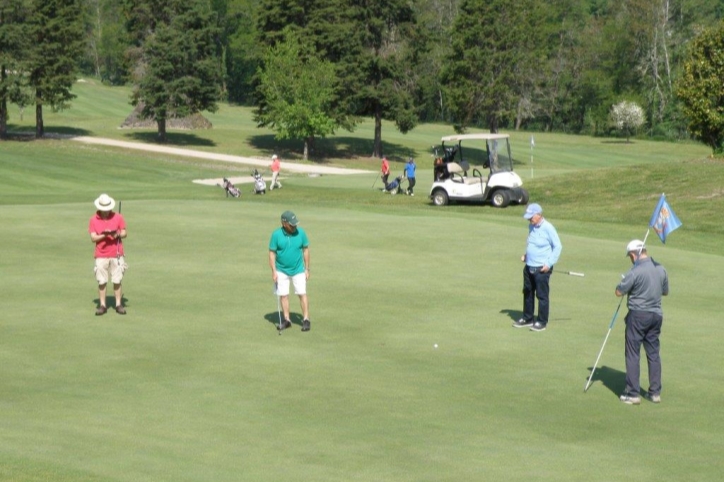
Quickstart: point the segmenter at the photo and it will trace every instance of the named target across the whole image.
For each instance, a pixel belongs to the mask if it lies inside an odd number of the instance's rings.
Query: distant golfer
[[[125,262],[123,245],[121,240],[127,236],[126,225],[124,218],[120,213],[114,213],[115,200],[106,194],[101,194],[94,202],[97,212],[90,218],[89,229],[91,241],[95,243],[95,276],[98,283],[99,297],[99,305],[94,313],[98,316],[107,313],[106,300],[106,289],[108,281],[112,280],[115,299],[115,309],[118,314],[125,315],[126,311],[122,303],[122,279],[127,266]]]
[[[269,245],[269,264],[272,271],[272,278],[277,288],[277,295],[280,297],[284,320],[279,328],[281,330],[291,327],[289,305],[290,279],[293,284],[295,293],[299,296],[303,316],[302,331],[309,331],[311,327],[309,317],[308,300],[306,288],[307,281],[310,276],[310,262],[309,243],[306,233],[298,224],[298,219],[292,211],[285,211],[281,216],[281,226],[272,233]]]
[[[408,187],[406,193],[411,196],[414,196],[414,187],[416,183],[416,165],[413,158],[409,157],[407,162],[405,166],[405,175],[408,181]]]
[[[272,162],[270,168],[272,173],[272,177],[271,181],[270,190],[272,190],[276,187],[281,188],[282,186],[280,182],[279,183],[278,178],[280,171],[280,161],[277,155],[275,153],[272,157]]]
[[[616,296],[628,295],[627,303],[628,311],[625,319],[626,325],[625,340],[626,386],[620,400],[627,404],[640,404],[640,350],[642,342],[646,352],[648,365],[649,387],[644,397],[655,403],[660,403],[661,381],[661,362],[659,353],[660,347],[659,338],[663,320],[663,313],[661,304],[662,296],[668,295],[669,290],[667,273],[664,267],[649,257],[643,242],[639,240],[633,240],[627,246],[627,254],[633,266],[618,285],[615,291]]]
[[[553,225],[543,218],[541,205],[533,203],[528,205],[523,217],[529,221],[529,231],[527,242],[526,253],[520,258],[525,264],[523,272],[523,289],[524,301],[523,318],[513,323],[514,328],[529,327],[533,331],[542,331],[546,329],[549,317],[549,284],[554,265],[559,259],[562,249],[562,245],[556,230]],[[534,322],[535,306],[535,297],[538,301],[538,316]]]
[[[383,156],[381,163],[381,178],[385,187],[388,183],[388,178],[390,173],[389,162],[387,158]]]

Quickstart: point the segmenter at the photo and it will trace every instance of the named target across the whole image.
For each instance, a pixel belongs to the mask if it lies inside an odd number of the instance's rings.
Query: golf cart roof
[[[500,139],[509,138],[509,134],[495,133],[476,133],[474,134],[465,134],[442,137],[442,142],[456,142],[466,140],[493,140]]]

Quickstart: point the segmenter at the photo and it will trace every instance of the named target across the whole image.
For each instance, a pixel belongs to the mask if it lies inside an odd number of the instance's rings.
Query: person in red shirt
[[[381,178],[383,182],[383,185],[387,185],[388,178],[390,173],[389,164],[389,163],[386,157],[382,157],[381,168]]]
[[[272,157],[272,162],[270,166],[272,174],[271,184],[269,189],[272,190],[276,187],[281,188],[282,186],[278,179],[279,174],[280,170],[280,161],[277,155],[275,153]]]
[[[124,257],[124,251],[122,241],[127,235],[125,220],[121,214],[112,212],[115,205],[115,200],[106,194],[101,194],[94,202],[97,212],[90,218],[89,229],[91,240],[95,245],[95,265],[94,269],[99,291],[99,305],[94,313],[98,316],[107,313],[106,300],[106,287],[109,280],[112,280],[115,298],[115,309],[118,314],[125,315],[126,311],[122,303],[122,288],[121,283],[124,273],[127,268]]]

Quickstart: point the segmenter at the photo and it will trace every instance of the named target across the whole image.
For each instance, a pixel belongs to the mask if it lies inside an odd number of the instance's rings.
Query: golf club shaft
[[[279,321],[279,331],[281,335],[282,324],[281,309],[280,298],[278,294],[278,286],[275,282],[275,285],[274,292],[277,298],[278,317]]]
[[[623,295],[616,309],[609,327],[608,331],[598,355],[593,367],[590,375],[584,388],[584,392],[588,391],[593,376],[610,334],[614,325],[616,318],[623,300]]]
[[[373,190],[375,186],[376,184],[376,183],[380,176],[380,173],[378,173],[376,178],[374,182],[373,183],[372,188]]]
[[[563,273],[571,276],[584,277],[585,277],[585,274],[580,272],[568,271],[563,271]]]
[[[117,259],[120,259],[120,248],[122,244],[122,239],[119,231],[118,235],[117,252]],[[118,207],[118,211],[119,215],[121,214],[122,202],[123,201],[119,200]]]

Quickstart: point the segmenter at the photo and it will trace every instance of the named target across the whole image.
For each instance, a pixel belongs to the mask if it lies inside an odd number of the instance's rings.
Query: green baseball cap
[[[281,220],[291,225],[292,226],[297,226],[299,222],[296,216],[293,212],[289,211],[285,211],[281,216]]]

